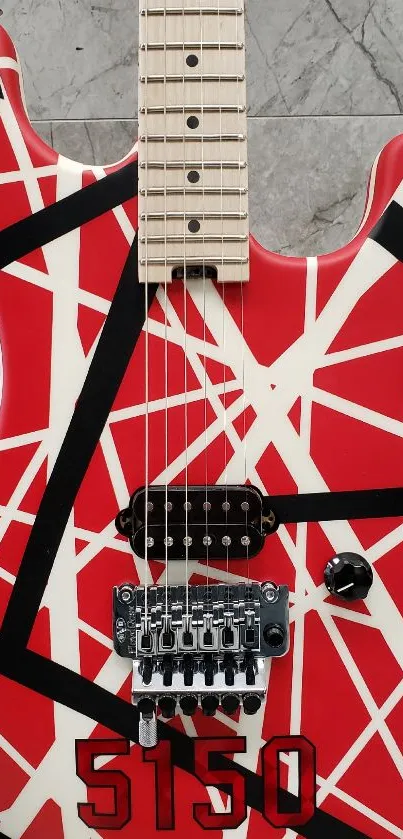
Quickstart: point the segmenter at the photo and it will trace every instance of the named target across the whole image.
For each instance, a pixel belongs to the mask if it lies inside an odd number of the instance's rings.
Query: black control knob
[[[365,599],[373,583],[373,574],[371,566],[364,557],[354,553],[346,552],[337,555],[327,563],[324,574],[324,578],[326,586],[330,593],[348,601],[352,601],[361,599]]]
[[[162,695],[158,701],[158,705],[162,713],[162,717],[169,719],[175,716],[176,706],[176,698],[171,695]]]
[[[219,698],[216,694],[211,694],[202,697],[201,704],[203,711],[204,715],[209,716],[214,716],[217,709],[219,705]]]
[[[137,707],[140,713],[146,718],[151,719],[155,711],[155,702],[152,698],[148,697],[143,697],[137,702]]]
[[[267,624],[263,630],[263,637],[268,646],[274,648],[278,648],[282,646],[284,642],[285,638],[285,632],[284,628],[280,625],[276,624]]]
[[[196,695],[191,694],[185,695],[181,697],[180,702],[180,706],[183,713],[188,716],[192,716],[196,712],[198,705],[198,699]]]
[[[261,706],[261,698],[256,694],[250,694],[243,697],[243,706],[245,714],[250,715],[257,713]]]
[[[227,694],[222,696],[221,703],[222,708],[224,712],[228,715],[234,715],[239,708],[240,704],[240,699],[238,695],[234,694]]]

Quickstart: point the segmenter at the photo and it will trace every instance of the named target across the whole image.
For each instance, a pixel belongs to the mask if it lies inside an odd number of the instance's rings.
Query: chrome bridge
[[[224,713],[232,715],[241,707],[246,715],[258,712],[266,693],[265,659],[285,655],[289,645],[288,588],[269,582],[262,583],[236,584],[151,586],[146,589],[127,583],[114,588],[113,601],[114,648],[120,656],[131,658],[133,662],[132,700],[139,710],[139,743],[147,748],[157,744],[157,707],[165,719],[171,718],[180,710],[186,715],[193,715],[200,706],[205,715],[213,716],[220,705]]]
[[[258,489],[250,485],[228,486],[152,486],[141,488],[134,493],[127,509],[121,510],[116,519],[116,526],[119,532],[127,537],[135,554],[141,558],[165,560],[194,559],[247,559],[256,556],[263,548],[266,536],[276,528],[275,516],[270,510],[265,510],[265,500]]]

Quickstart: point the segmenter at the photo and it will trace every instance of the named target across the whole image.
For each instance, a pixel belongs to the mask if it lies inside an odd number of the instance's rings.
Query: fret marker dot
[[[200,222],[196,219],[191,219],[188,224],[188,228],[191,233],[197,233],[200,229]]]
[[[190,129],[194,129],[198,128],[199,124],[199,119],[195,116],[193,115],[188,117],[187,121],[187,125]]]
[[[191,54],[187,56],[186,60],[186,64],[190,67],[194,67],[198,65],[199,61],[198,57],[193,54]]]
[[[187,178],[190,183],[197,183],[200,179],[200,174],[195,170],[191,170],[188,174]]]

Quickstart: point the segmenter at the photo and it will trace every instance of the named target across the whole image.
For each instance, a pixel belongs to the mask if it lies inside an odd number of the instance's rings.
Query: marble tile
[[[29,113],[32,119],[59,119],[122,118],[136,116],[138,19],[138,3],[133,0],[49,0],[1,0],[2,13],[1,22],[13,39],[19,53],[24,72],[24,85]]]
[[[257,239],[269,249],[289,255],[313,255],[334,250],[348,242],[357,230],[363,213],[367,182],[372,164],[377,154],[388,140],[403,130],[403,116],[377,117],[249,118],[249,173],[251,230]],[[83,162],[104,165],[119,159],[129,151],[137,134],[137,122],[128,120],[100,120],[86,122],[74,121],[51,123],[34,123],[39,133],[61,153]]]
[[[52,131],[50,122],[34,122],[33,120],[32,124],[36,132],[41,138],[44,142],[51,146],[52,144]]]
[[[403,112],[403,4],[401,0],[280,0],[246,0],[247,20],[247,57],[249,114],[253,116],[306,115],[396,114]],[[2,0],[2,22],[14,39],[23,64],[28,108],[33,119],[63,119],[132,118],[136,115],[137,99],[138,0]]]
[[[247,5],[248,31],[249,115],[362,114],[394,114],[403,112],[403,49],[400,42],[403,29],[403,6],[400,0],[291,0],[263,2],[252,0]]]
[[[403,116],[378,117],[313,117],[249,119],[249,177],[251,230],[259,241],[269,249],[289,255],[314,255],[332,251],[346,244],[356,232],[364,211],[366,190],[371,168],[377,154],[390,139],[403,131]]]
[[[92,121],[64,121],[51,123],[52,145],[57,151],[73,159],[84,163],[105,165],[113,163],[124,157],[132,148],[137,138],[137,122],[133,120],[96,120]]]

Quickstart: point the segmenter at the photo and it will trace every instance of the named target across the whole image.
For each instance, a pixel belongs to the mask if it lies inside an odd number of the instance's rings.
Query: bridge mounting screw
[[[120,599],[125,603],[131,602],[133,594],[131,589],[127,587],[121,589],[120,594]]]
[[[262,585],[262,593],[267,602],[271,603],[275,603],[279,598],[279,591],[277,586],[272,582],[268,581]]]

